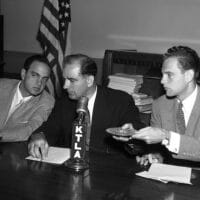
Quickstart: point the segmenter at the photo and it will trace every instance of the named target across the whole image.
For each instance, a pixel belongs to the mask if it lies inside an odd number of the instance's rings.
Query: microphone
[[[82,112],[87,113],[88,99],[87,97],[83,96],[79,99],[79,101],[78,102],[76,111],[77,113]]]
[[[86,136],[88,128],[87,127],[88,125],[86,119],[87,112],[88,98],[84,96],[80,98],[77,104],[77,108],[76,111],[78,115],[78,117],[74,120],[72,128],[72,134],[71,155],[69,160],[67,160],[65,164],[67,167],[76,171],[80,171],[84,170],[88,168],[88,163],[85,158],[86,148]]]

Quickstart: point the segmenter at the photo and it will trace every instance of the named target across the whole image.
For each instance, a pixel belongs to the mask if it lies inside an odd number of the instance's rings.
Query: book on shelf
[[[126,92],[130,94],[132,94],[138,92],[141,87],[141,86],[143,82],[143,76],[141,75],[133,75],[121,73],[117,73],[113,75],[110,75],[109,78],[109,82],[108,87],[115,89],[121,90]]]
[[[136,105],[141,105],[152,104],[153,102],[153,98],[150,96],[148,96],[144,98],[134,98],[134,100]]]
[[[140,112],[151,112],[152,108],[152,104],[147,104],[145,105],[137,105],[138,108]]]
[[[138,108],[140,112],[151,112],[152,107],[153,99],[152,97],[147,95],[148,94],[140,93],[136,93],[132,94],[132,96],[135,102],[135,104]]]
[[[124,91],[125,92],[126,92],[131,95],[136,92],[138,92],[141,87],[141,85],[137,85],[133,86],[132,87],[120,84],[117,84],[109,83],[108,86],[110,88]]]
[[[122,73],[115,73],[117,74],[109,75],[108,77],[110,80],[120,82],[126,82],[131,84],[131,83],[135,82],[139,84],[142,84],[143,82],[143,76],[141,75],[134,75]]]
[[[148,94],[139,93],[139,91],[142,85],[143,81],[143,76],[141,75],[136,75],[120,73],[115,73],[117,74],[110,75],[109,78],[109,82],[108,87],[115,89],[121,90],[126,92],[132,96],[135,102],[135,104],[138,108],[140,112],[151,112],[152,107],[153,99],[152,97],[147,95]]]

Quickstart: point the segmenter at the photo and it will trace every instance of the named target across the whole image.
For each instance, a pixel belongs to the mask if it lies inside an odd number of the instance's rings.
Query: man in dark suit
[[[132,123],[136,130],[144,126],[140,121],[138,109],[135,105],[132,97],[126,93],[121,91],[108,88],[103,88],[97,85],[95,79],[97,72],[97,67],[95,62],[87,56],[80,54],[78,54],[67,56],[64,60],[64,70],[63,68],[64,87],[67,91],[67,94],[63,96],[60,100],[57,100],[55,107],[46,123],[41,126],[30,139],[29,148],[29,153],[35,157],[39,157],[43,156],[47,153],[48,145],[52,145],[70,147],[71,143],[72,125],[73,122],[76,117],[76,112],[77,102],[82,96],[86,96],[89,98],[88,107],[90,115],[91,128],[91,132],[89,140],[89,148],[90,150],[106,152],[114,152],[119,151],[122,143],[113,140],[105,130],[110,127],[117,127],[122,125],[125,123]]]

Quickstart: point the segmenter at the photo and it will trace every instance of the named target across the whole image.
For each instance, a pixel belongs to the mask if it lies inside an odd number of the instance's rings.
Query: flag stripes
[[[55,96],[60,96],[62,89],[62,67],[63,59],[66,54],[66,49],[69,54],[69,48],[68,43],[70,43],[68,32],[69,30],[71,20],[70,5],[70,0],[45,0],[41,17],[40,25],[37,37],[37,39],[40,43],[43,50],[44,54],[48,59],[53,72],[50,78],[51,83],[48,83],[49,91]]]

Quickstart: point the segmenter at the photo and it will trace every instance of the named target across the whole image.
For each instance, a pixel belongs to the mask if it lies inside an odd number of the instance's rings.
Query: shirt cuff
[[[179,152],[180,144],[180,134],[170,131],[169,133],[170,133],[169,141],[168,144],[164,144],[165,142],[163,141],[162,143],[165,145],[168,150],[174,153],[178,153]]]

